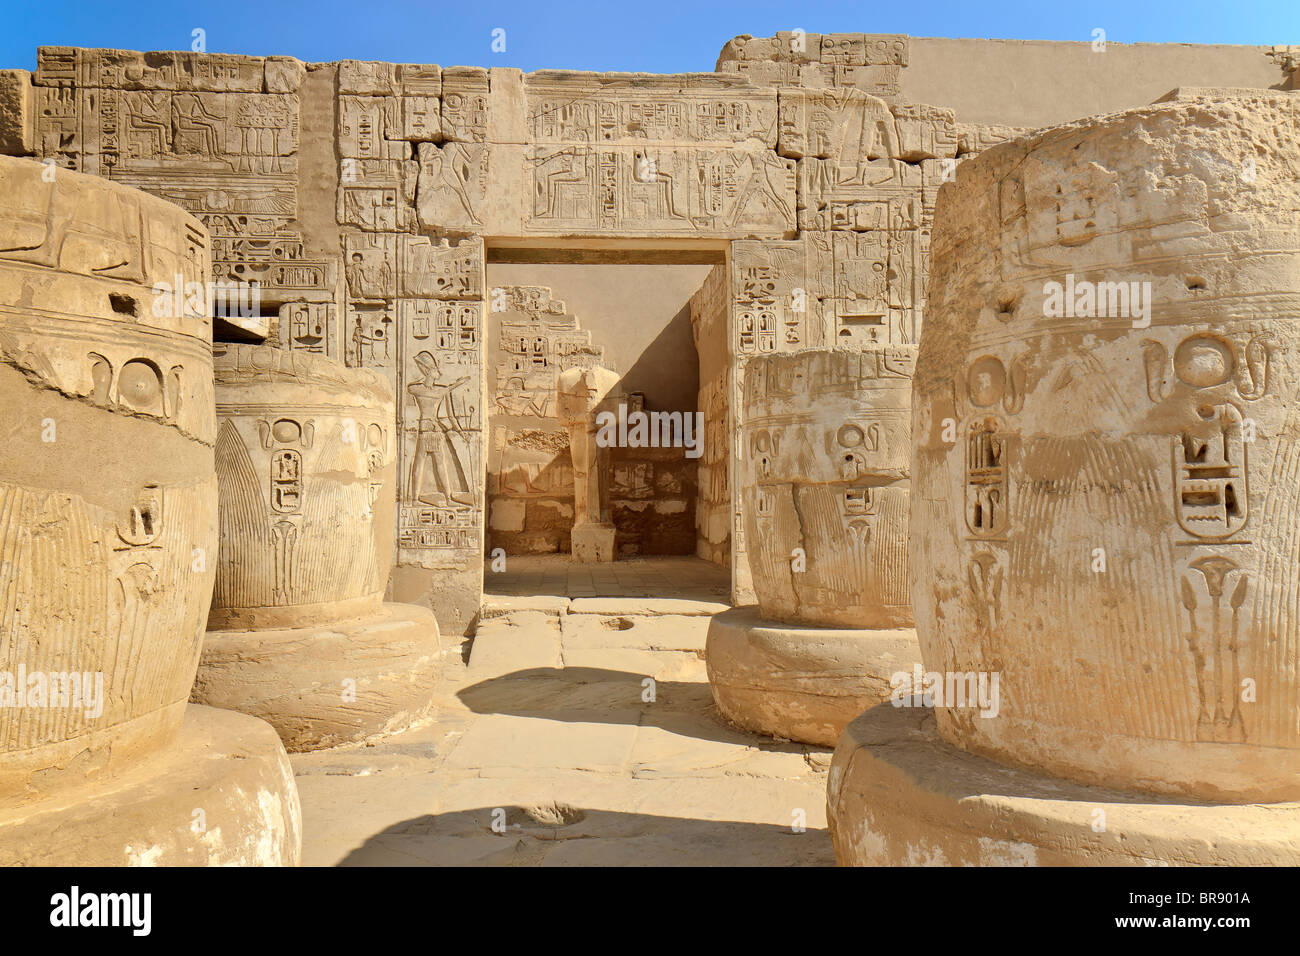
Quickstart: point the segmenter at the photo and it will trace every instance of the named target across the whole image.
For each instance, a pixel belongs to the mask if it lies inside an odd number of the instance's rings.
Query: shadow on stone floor
[[[490,678],[457,690],[456,697],[474,713],[540,718],[564,722],[618,724],[656,727],[680,736],[772,752],[795,753],[824,749],[757,736],[735,729],[724,720],[715,707],[708,684],[695,681],[654,680],[654,701],[646,701],[646,675],[625,671],[588,667],[549,668],[540,666]]]
[[[834,859],[828,831],[820,828],[797,832],[793,827],[732,821],[694,819],[614,811],[584,809],[565,804],[552,803],[528,807],[488,807],[419,816],[391,826],[374,835],[340,861],[339,866],[832,866]]]

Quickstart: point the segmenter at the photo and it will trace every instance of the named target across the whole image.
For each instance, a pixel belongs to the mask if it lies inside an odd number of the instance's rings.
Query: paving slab
[[[717,715],[700,649],[709,617],[692,613],[647,614],[551,613],[560,602],[528,597],[482,619],[466,660],[450,654],[440,674],[436,707],[429,721],[407,733],[293,757],[305,820],[303,862],[309,865],[484,866],[834,865],[825,816],[825,796],[829,754],[812,747],[767,739],[731,727]]]
[[[545,593],[532,595],[488,595],[484,598],[480,612],[480,622],[522,611],[533,611],[556,616],[566,613],[570,601],[569,597]]]
[[[569,614],[585,614],[619,616],[676,615],[709,616],[728,610],[732,605],[724,602],[675,598],[583,596],[573,598],[568,610]]]

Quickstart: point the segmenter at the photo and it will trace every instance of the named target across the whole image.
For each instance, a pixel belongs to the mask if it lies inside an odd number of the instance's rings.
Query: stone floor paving
[[[535,596],[556,595],[571,598],[596,597],[672,597],[700,601],[728,601],[730,587],[729,571],[694,556],[661,556],[622,558],[612,563],[586,564],[572,562],[567,554],[515,556],[507,557],[504,570],[495,571],[490,560],[484,569],[484,589],[487,596]]]
[[[440,706],[434,720],[378,742],[292,756],[303,806],[304,865],[833,865],[825,818],[825,786],[831,751],[744,734],[726,726],[713,708],[702,659],[709,614],[717,609],[716,594],[698,603],[660,589],[673,599],[490,595],[469,655],[449,641],[440,683]]]

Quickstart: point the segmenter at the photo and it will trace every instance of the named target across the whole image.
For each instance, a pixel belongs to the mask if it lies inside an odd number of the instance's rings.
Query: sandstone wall
[[[1042,127],[1151,102],[1178,86],[1277,88],[1285,83],[1284,65],[1290,62],[1286,51],[1271,47],[1106,42],[1104,50],[1094,50],[1091,42],[1062,42],[925,38],[911,38],[911,61],[901,80],[902,96],[913,102],[933,103],[954,109],[965,122],[1026,127]]]
[[[1294,51],[1278,48],[1110,48],[1104,55],[1073,45],[914,40],[898,35],[834,34],[767,38],[739,37],[725,45],[716,73],[653,75],[372,63],[304,64],[291,58],[42,47],[36,73],[0,70],[0,148],[133,185],[177,203],[201,220],[212,236],[215,277],[260,283],[269,344],[323,355],[384,374],[397,395],[398,500],[392,598],[431,605],[449,632],[469,626],[481,595],[487,465],[484,336],[486,257],[563,254],[570,261],[728,263],[730,406],[737,409],[745,357],[833,346],[915,345],[923,316],[934,194],[960,161],[1014,134],[1012,127],[1141,102],[1178,84],[1293,85]],[[423,501],[415,467],[419,435],[428,428],[441,429],[472,494],[443,507]],[[740,511],[730,535],[736,596],[749,596]],[[638,500],[645,467],[625,473],[629,502]],[[692,506],[696,495],[683,473],[670,482]],[[682,548],[694,550],[693,518],[685,517]],[[436,410],[420,401],[431,389],[448,393]],[[1092,56],[1109,56],[1123,68],[1096,69]]]
[[[704,416],[704,443],[696,474],[697,489],[695,509],[696,555],[724,567],[730,566],[732,509],[730,493],[731,401],[731,364],[728,360],[728,322],[727,271],[724,265],[712,269],[689,303],[693,335],[699,363],[697,408]]]
[[[790,88],[858,88],[892,102],[929,104],[955,110],[963,122],[1035,128],[1147,103],[1180,86],[1297,89],[1300,55],[1296,46],[1247,46],[1169,43],[1118,43],[1101,36],[1095,43],[1089,29],[1079,43],[998,39],[908,37],[903,35],[782,33],[770,38],[736,37],[723,46],[715,69],[747,76],[756,84]]]
[[[669,265],[493,264],[487,270],[493,306],[489,313],[488,390],[492,398],[489,458],[489,549],[503,547],[508,554],[569,552],[573,510],[573,479],[566,432],[555,416],[553,393],[556,375],[565,368],[601,364],[620,373],[620,390],[640,392],[649,408],[693,413],[697,399],[696,352],[690,337],[688,295],[707,266]],[[694,547],[693,530],[697,462],[678,449],[611,448],[612,515],[623,554],[689,553]],[[505,284],[514,280],[550,283],[557,287]]]
[[[488,469],[489,549],[503,548],[508,555],[567,552],[574,518],[574,480],[567,429],[558,417],[555,390],[560,371],[577,367],[588,368],[602,363],[602,350],[591,344],[591,336],[548,287],[532,285],[492,285],[493,305],[489,318],[488,364],[488,392],[492,399]]]

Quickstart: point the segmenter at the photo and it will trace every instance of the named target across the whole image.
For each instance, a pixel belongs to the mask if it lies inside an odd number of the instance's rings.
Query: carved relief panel
[[[51,181],[46,167],[29,159],[0,157],[0,399],[7,410],[6,453],[0,466],[0,552],[1,673],[50,674],[52,696],[60,674],[102,675],[101,714],[77,705],[0,707],[0,804],[11,805],[45,795],[58,783],[82,784],[168,743],[176,735],[196,670],[215,557],[216,483],[212,467],[213,422],[211,324],[203,297],[156,297],[159,283],[207,286],[209,238],[200,223],[173,206],[102,179],[62,170]],[[94,732],[113,742],[90,767],[81,759]],[[20,677],[20,696],[33,686]]]
[[[1085,782],[1241,801],[1292,799],[1297,753],[1293,651],[1274,643],[1292,624],[1285,596],[1300,585],[1291,568],[1299,485],[1287,478],[1295,464],[1291,403],[1280,368],[1291,366],[1288,326],[1269,302],[1297,300],[1294,242],[1276,250],[1277,206],[1237,187],[1235,166],[1198,163],[1204,130],[1248,143],[1230,96],[1157,103],[969,159],[934,236],[934,274],[917,376],[917,482],[925,491],[914,514],[912,560],[933,570],[933,580],[915,582],[918,630],[926,657],[947,670],[997,670],[1015,691],[994,719],[941,710],[941,732],[967,748]],[[1293,130],[1291,105],[1254,93],[1253,107]],[[995,271],[975,259],[980,248],[997,249]]]
[[[907,536],[910,377],[913,351],[876,349],[861,352],[819,351],[751,359],[745,366],[743,448],[739,463],[748,559],[759,605],[765,618],[792,623],[847,627],[909,627],[912,619],[904,554]]]

